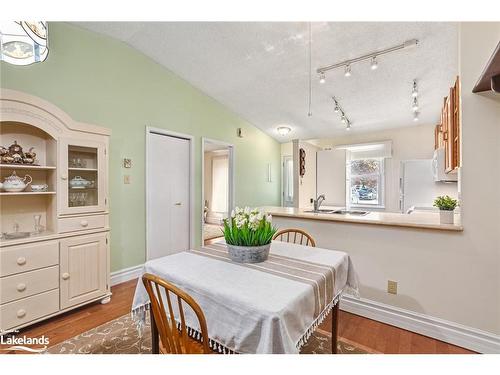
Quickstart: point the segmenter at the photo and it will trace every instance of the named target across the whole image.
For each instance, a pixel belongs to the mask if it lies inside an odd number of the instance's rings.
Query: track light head
[[[374,57],[372,57],[370,65],[371,69],[372,70],[376,70],[378,67],[378,63],[375,55]]]
[[[415,79],[413,82],[412,95],[412,97],[415,98],[418,96],[418,92],[417,83]]]
[[[350,131],[351,127],[351,123],[349,122],[347,122],[346,127],[346,131]]]
[[[346,115],[342,115],[341,120],[341,122],[345,124],[346,123],[348,123],[347,118],[344,116]]]
[[[320,75],[319,82],[320,84],[324,84],[326,81],[325,73],[323,72],[321,72]]]
[[[414,115],[413,121],[416,122],[420,121],[419,120],[419,112],[415,112]]]
[[[416,96],[413,100],[412,109],[414,112],[417,112],[419,108],[418,101],[417,103],[417,99]]]
[[[351,68],[349,64],[345,66],[345,70],[344,75],[346,77],[350,77],[351,75]]]

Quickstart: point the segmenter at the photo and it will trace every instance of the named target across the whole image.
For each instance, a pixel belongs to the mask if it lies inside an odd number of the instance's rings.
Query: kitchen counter
[[[273,216],[280,217],[301,218],[299,219],[339,222],[374,225],[380,225],[402,227],[419,228],[450,231],[463,231],[460,220],[460,215],[455,213],[455,224],[439,224],[439,214],[436,212],[415,212],[408,214],[373,211],[363,216],[347,214],[318,213],[306,212],[311,209],[300,209],[289,207],[283,207],[267,206],[261,208]],[[324,208],[341,209],[341,207],[320,207]]]

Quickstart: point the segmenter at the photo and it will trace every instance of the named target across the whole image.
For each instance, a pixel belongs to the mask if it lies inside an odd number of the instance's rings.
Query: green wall
[[[235,147],[235,197],[237,205],[278,205],[280,201],[280,147],[279,143],[182,79],[137,51],[118,41],[63,23],[50,23],[50,52],[46,62],[24,67],[14,66],[1,62],[0,79],[1,87],[23,91],[47,100],[60,107],[76,120],[95,124],[112,129],[110,149],[110,200],[112,233],[111,240],[111,267],[112,271],[140,264],[145,261],[145,126],[152,126],[193,135],[195,139],[195,222],[196,244],[201,244],[200,216],[201,212],[201,137],[207,137],[232,143]],[[132,157],[134,168],[125,170],[120,166],[122,157]],[[267,163],[272,165],[273,177],[271,183],[267,182]],[[123,185],[124,172],[131,175],[131,185]],[[243,130],[244,138],[238,138],[235,131],[240,126]]]

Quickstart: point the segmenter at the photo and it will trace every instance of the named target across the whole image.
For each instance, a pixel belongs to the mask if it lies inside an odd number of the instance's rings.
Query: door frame
[[[234,171],[235,167],[234,162],[235,156],[235,152],[234,145],[230,143],[218,140],[205,137],[202,137],[201,150],[201,222],[201,242],[204,247],[204,224],[205,226],[204,217],[204,204],[205,198],[204,194],[205,178],[204,179],[205,171],[205,142],[217,144],[228,148],[228,216],[235,207],[235,176]]]
[[[195,167],[194,162],[194,136],[176,132],[161,128],[146,126],[146,130],[145,134],[146,138],[145,143],[146,143],[145,152],[145,180],[146,222],[145,242],[146,246],[145,251],[145,261],[148,261],[149,257],[148,236],[149,238],[149,225],[150,219],[148,210],[150,201],[148,193],[149,167],[148,169],[149,161],[149,151],[150,145],[149,138],[149,134],[156,134],[176,138],[184,139],[189,141],[189,164],[190,168],[189,177],[189,206],[190,204],[189,213],[189,246],[191,250],[194,246],[194,219],[195,215],[194,194],[195,189],[194,186],[195,179],[194,178],[194,171]]]

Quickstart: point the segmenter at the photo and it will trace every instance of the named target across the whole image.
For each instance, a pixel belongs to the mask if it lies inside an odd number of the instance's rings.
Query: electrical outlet
[[[397,293],[397,283],[396,281],[388,280],[387,291],[389,294],[393,294],[396,295]]]
[[[131,182],[131,176],[129,175],[124,175],[124,184],[130,184]]]

